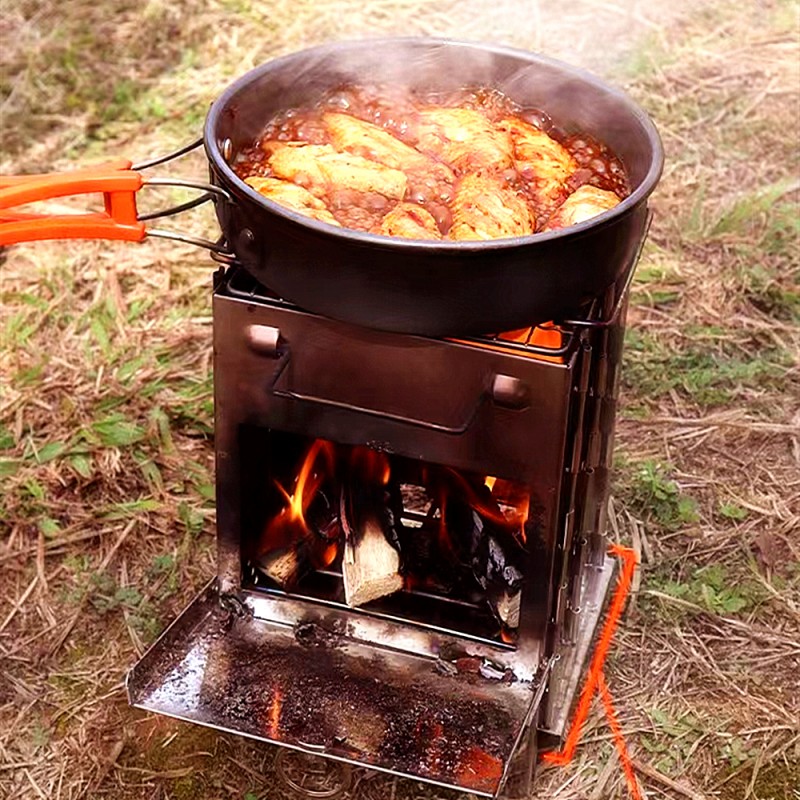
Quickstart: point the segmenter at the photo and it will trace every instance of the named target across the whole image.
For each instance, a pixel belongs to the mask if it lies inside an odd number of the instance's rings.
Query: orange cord
[[[599,676],[599,690],[601,699],[615,743],[631,794],[634,800],[642,800],[642,797],[632,762],[628,753],[625,739],[614,708],[612,698],[602,671]]]
[[[618,749],[631,793],[635,800],[642,800],[631,762],[628,756],[623,735],[616,718],[611,700],[611,696],[602,673],[610,646],[629,593],[637,563],[636,554],[632,549],[614,545],[609,548],[610,555],[619,557],[622,561],[622,568],[608,613],[590,664],[587,676],[562,750],[544,754],[543,760],[553,765],[564,766],[574,758],[583,727],[589,714],[592,700],[596,692],[600,693],[608,720]]]

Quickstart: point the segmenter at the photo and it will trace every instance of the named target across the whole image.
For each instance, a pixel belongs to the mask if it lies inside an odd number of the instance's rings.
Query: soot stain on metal
[[[341,646],[334,646],[338,636],[318,626],[302,626],[265,640],[253,629],[261,626],[248,619],[231,620],[220,610],[200,636],[188,636],[205,656],[201,676],[190,675],[188,649],[186,638],[181,637],[154,666],[152,683],[181,694],[188,682],[199,679],[198,713],[218,724],[278,742],[311,746],[331,754],[384,766],[390,763],[395,770],[479,789],[491,789],[498,783],[519,726],[511,714],[470,680],[440,676],[427,661],[406,674],[388,667],[381,656],[366,658],[350,654]]]

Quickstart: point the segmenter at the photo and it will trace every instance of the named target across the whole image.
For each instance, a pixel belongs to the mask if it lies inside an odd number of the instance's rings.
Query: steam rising
[[[668,4],[655,4],[637,0],[572,0],[568,3],[551,0],[452,0],[448,2],[417,2],[411,0],[365,4],[349,0],[323,0],[315,5],[319,12],[314,24],[304,31],[303,47],[336,40],[347,40],[388,36],[429,36],[471,40],[522,48],[563,60],[605,74],[645,37],[653,34],[669,19],[704,4],[701,0],[690,5],[688,0],[675,0]]]

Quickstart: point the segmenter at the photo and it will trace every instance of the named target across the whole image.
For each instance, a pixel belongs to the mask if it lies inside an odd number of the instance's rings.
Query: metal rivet
[[[221,151],[223,158],[226,162],[230,161],[232,155],[233,149],[232,142],[230,138],[225,138],[221,144]]]
[[[493,400],[499,405],[510,408],[519,410],[528,406],[530,401],[530,391],[528,386],[517,377],[503,374],[496,374],[493,380],[491,390]]]
[[[256,353],[273,357],[277,356],[280,342],[280,329],[270,326],[253,324],[247,327],[245,331],[245,335],[248,346]]]
[[[255,241],[255,234],[248,228],[244,228],[238,233],[237,241],[240,249],[251,249]]]

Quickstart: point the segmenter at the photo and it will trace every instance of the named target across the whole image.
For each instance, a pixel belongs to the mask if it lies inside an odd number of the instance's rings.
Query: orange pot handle
[[[130,161],[120,159],[93,167],[74,170],[70,172],[15,176],[0,176],[0,246],[40,240],[73,238],[142,241],[146,235],[145,224],[137,219],[136,194],[145,182],[143,176],[133,169]],[[105,208],[104,212],[59,214],[25,213],[13,210],[18,206],[49,199],[91,193],[103,193]]]

